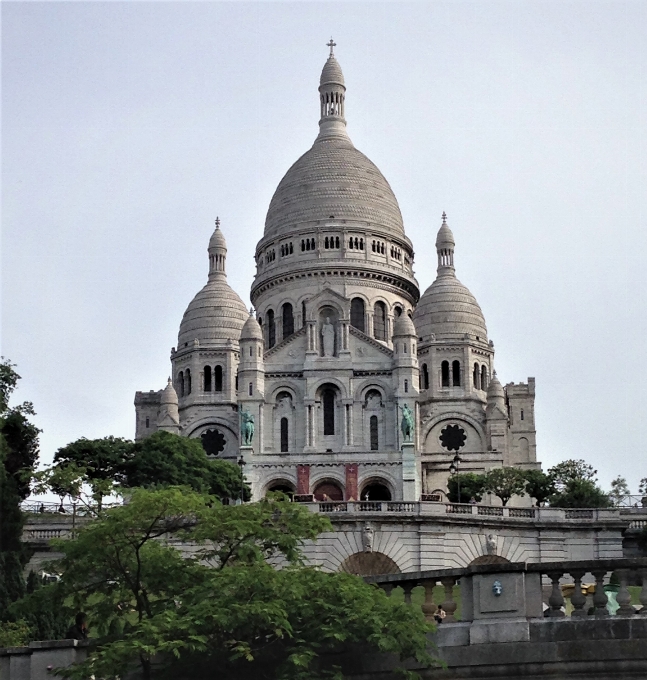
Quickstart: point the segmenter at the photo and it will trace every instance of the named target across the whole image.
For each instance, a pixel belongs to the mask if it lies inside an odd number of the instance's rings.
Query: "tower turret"
[[[344,117],[345,109],[345,95],[346,89],[342,70],[334,55],[335,44],[332,37],[328,44],[330,53],[321,73],[319,90],[321,115],[319,124],[320,128],[319,137],[346,135],[346,121]]]
[[[169,432],[176,434],[180,434],[180,424],[178,404],[178,397],[173,385],[171,378],[169,377],[167,385],[165,389],[161,391],[160,398],[160,406],[157,421],[157,429]]]

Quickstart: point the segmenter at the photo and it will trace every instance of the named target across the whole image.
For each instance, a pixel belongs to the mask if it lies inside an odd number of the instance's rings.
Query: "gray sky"
[[[134,391],[163,388],[170,369],[169,357],[185,307],[207,279],[207,243],[218,214],[227,240],[229,282],[247,302],[253,274],[253,253],[273,191],[290,164],[312,144],[318,128],[318,81],[331,33],[346,80],[348,131],[356,146],[377,164],[393,187],[416,251],[416,275],[423,291],[435,277],[434,238],[444,209],[455,236],[457,275],[480,301],[495,348],[497,372],[503,383],[537,377],[538,456],[546,468],[566,458],[584,458],[598,469],[604,487],[619,473],[627,477],[635,494],[638,480],[647,475],[644,439],[646,394],[647,172],[647,1],[475,2],[358,3],[2,2],[2,213],[3,223],[2,354],[16,362],[23,378],[17,398],[34,401],[45,463],[59,447],[79,437],[134,436]]]

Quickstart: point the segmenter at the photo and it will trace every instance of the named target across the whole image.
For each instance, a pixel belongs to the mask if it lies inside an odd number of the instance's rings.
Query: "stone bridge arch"
[[[362,576],[392,574],[402,573],[397,564],[389,557],[383,553],[379,552],[358,552],[351,555],[344,560],[339,567],[339,571]]]

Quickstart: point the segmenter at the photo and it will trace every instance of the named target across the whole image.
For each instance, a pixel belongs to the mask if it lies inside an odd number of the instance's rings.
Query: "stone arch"
[[[325,499],[321,497],[324,493],[330,501],[343,501],[345,497],[345,487],[343,483],[329,476],[323,478],[312,484],[312,492],[316,500],[320,502]]]
[[[351,555],[344,560],[339,567],[339,571],[362,576],[392,574],[397,574],[402,572],[393,559],[380,552],[359,552]]]
[[[482,424],[473,417],[466,413],[453,411],[451,412],[443,413],[431,418],[425,423],[421,429],[421,442],[424,442],[423,446],[423,450],[428,453],[450,453],[444,449],[436,446],[430,448],[428,440],[430,435],[439,424],[444,425],[456,420],[459,424],[462,421],[473,428],[473,433],[476,440],[470,449],[465,448],[460,450],[478,452],[487,450],[485,436]]]
[[[395,494],[392,482],[385,477],[378,475],[371,475],[363,479],[360,488],[359,496],[361,500],[376,501],[381,501],[385,500],[387,501],[394,500]],[[365,494],[371,487],[384,487],[388,493],[389,498],[374,497],[364,498]]]
[[[364,474],[360,474],[358,481],[358,489],[362,490],[372,482],[376,482],[386,485],[391,492],[393,500],[398,500],[398,495],[399,481],[397,475],[391,474],[386,468],[382,468],[377,471],[375,469],[366,471]],[[360,465],[360,472],[362,468]]]
[[[341,400],[347,398],[347,389],[345,384],[339,379],[334,376],[331,375],[321,378],[314,383],[311,392],[312,395],[317,399],[321,389],[324,385],[329,384],[337,388],[339,391]]]
[[[188,433],[188,437],[201,440],[203,434],[205,434],[210,430],[217,430],[222,434],[225,440],[225,444],[223,449],[218,455],[219,458],[236,458],[238,451],[238,439],[237,435],[232,428],[231,424],[220,419],[211,417],[197,422],[192,425],[192,429]]]
[[[373,378],[367,378],[357,386],[354,392],[354,400],[364,403],[366,399],[366,395],[371,389],[376,390],[381,393],[383,402],[385,403],[392,400],[392,390],[390,385],[378,382]]]
[[[302,393],[299,385],[295,382],[288,380],[282,382],[278,385],[271,388],[273,389],[266,396],[266,403],[271,404],[276,403],[278,396],[281,392],[288,392],[294,401],[302,400]]]
[[[510,560],[498,555],[481,555],[470,562],[467,566],[489,565],[492,564],[509,564]]]
[[[279,487],[283,487],[290,490],[286,493],[294,494],[296,491],[296,480],[291,479],[286,476],[282,476],[280,477],[276,477],[268,480],[264,486],[262,496],[266,496],[268,492],[275,490]]]

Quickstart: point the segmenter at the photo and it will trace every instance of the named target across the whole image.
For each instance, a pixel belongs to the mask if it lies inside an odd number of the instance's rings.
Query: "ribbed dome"
[[[394,324],[393,337],[412,336],[416,337],[417,331],[411,319],[408,314],[402,313],[396,320]]]
[[[178,397],[176,391],[173,386],[171,379],[169,377],[167,385],[161,393],[160,403],[161,405],[178,404]]]
[[[320,85],[333,84],[345,85],[342,69],[334,56],[330,56],[327,60],[323,68],[320,79]]]
[[[250,313],[244,325],[240,336],[240,340],[258,340],[263,341],[263,336],[261,328],[258,322],[251,313]]]
[[[389,184],[377,167],[363,154],[355,148],[348,137],[341,136],[324,139],[318,139],[310,150],[295,162],[280,182],[269,206],[265,226],[265,236],[285,235],[298,228],[299,223],[333,219],[366,222],[389,229],[394,235],[403,236],[404,231],[401,213],[397,201]]]
[[[473,340],[476,335],[480,340],[487,341],[487,329],[482,311],[475,298],[465,286],[451,273],[442,273],[429,287],[422,296],[413,314],[413,318],[419,337],[428,340],[433,333],[437,339],[446,339],[455,340],[462,339],[467,333]]]
[[[207,345],[221,341],[231,340],[238,342],[243,327],[249,315],[246,306],[238,295],[228,284],[224,273],[212,277],[190,303],[183,317],[180,327],[178,339],[178,350],[193,343],[194,339],[198,339],[201,345]]]

